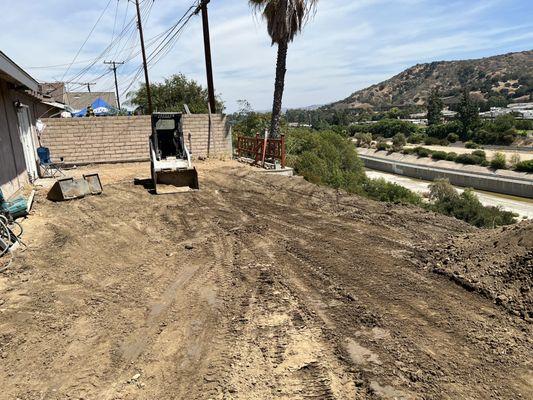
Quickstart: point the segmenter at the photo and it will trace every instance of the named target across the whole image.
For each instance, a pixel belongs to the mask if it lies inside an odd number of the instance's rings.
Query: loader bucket
[[[94,174],[89,174],[83,175],[83,179],[86,180],[89,186],[89,191],[91,195],[101,194],[103,191],[102,185],[98,174],[96,173],[92,173]]]
[[[102,188],[98,174],[90,174],[78,179],[70,178],[59,179],[49,191],[47,196],[49,200],[56,201],[65,201],[84,197],[87,195],[102,193]]]
[[[156,180],[155,191],[159,194],[165,194],[176,193],[191,190],[199,190],[198,174],[195,168],[177,171],[160,171],[156,173]]]

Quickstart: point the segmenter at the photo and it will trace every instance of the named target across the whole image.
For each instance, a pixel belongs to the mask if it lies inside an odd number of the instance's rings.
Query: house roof
[[[66,104],[70,105],[73,109],[78,111],[83,109],[94,102],[96,99],[100,98],[106,102],[113,107],[117,107],[116,97],[114,92],[67,92],[65,96],[65,100]]]
[[[0,50],[0,77],[3,79],[13,83],[22,85],[28,89],[34,92],[39,92],[39,87],[38,82],[12,60],[5,54]]]

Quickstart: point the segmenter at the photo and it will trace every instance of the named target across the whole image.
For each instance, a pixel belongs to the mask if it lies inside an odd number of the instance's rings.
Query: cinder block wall
[[[149,150],[148,139],[151,132],[150,116],[120,117],[105,117],[71,118],[63,119],[59,118],[43,119],[47,127],[41,137],[42,145],[50,148],[53,160],[63,157],[65,164],[88,164],[95,163],[141,161],[149,160]],[[205,114],[183,115],[183,126],[186,143],[191,150],[194,158],[208,156],[209,122],[209,115]],[[226,119],[222,114],[211,115],[211,133],[209,153],[210,157],[231,156],[231,137],[226,125]]]

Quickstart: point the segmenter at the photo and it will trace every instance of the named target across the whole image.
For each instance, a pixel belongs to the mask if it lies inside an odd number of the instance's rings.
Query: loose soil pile
[[[446,246],[439,247],[430,253],[430,259],[434,271],[449,277],[466,288],[481,293],[507,309],[517,315],[533,323],[533,221],[526,221],[516,225],[493,230],[487,230],[459,236],[455,238]]]
[[[312,185],[299,178],[267,176],[232,162],[198,162],[201,192],[155,197],[132,178],[149,178],[149,165],[99,166],[104,185],[104,194],[66,203],[50,203],[40,191],[24,238],[29,247],[0,278],[0,399],[42,400],[89,399],[188,399],[288,399],[533,399],[533,325],[505,311],[487,299],[417,265],[423,260],[428,263],[426,250],[462,234],[463,241],[486,234],[455,220],[411,207],[391,206]],[[498,235],[502,251],[510,246],[503,241],[510,231]]]

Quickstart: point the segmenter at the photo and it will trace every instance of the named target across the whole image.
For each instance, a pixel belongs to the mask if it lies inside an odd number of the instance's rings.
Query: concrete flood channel
[[[533,199],[482,191],[474,190],[482,204],[486,206],[499,206],[505,210],[515,212],[522,218],[533,219]],[[366,172],[368,177],[377,179],[382,178],[389,182],[395,183],[421,194],[428,192],[428,188],[431,181],[423,180],[366,168]],[[464,188],[453,186],[461,192]]]

